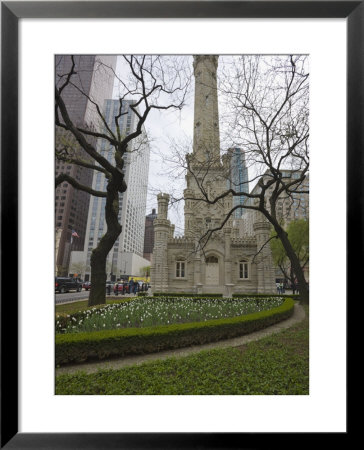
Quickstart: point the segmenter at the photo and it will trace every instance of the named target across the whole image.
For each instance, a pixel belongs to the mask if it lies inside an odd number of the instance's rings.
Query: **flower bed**
[[[209,298],[216,298],[223,297],[223,294],[216,293],[214,294],[210,294],[206,293],[202,294],[190,293],[160,293],[156,292],[152,295],[155,297],[185,297],[192,298],[190,297]]]
[[[110,329],[133,328],[149,327],[192,322],[204,322],[209,320],[227,318],[245,315],[277,307],[283,303],[283,298],[279,296],[271,297],[226,299],[220,298],[198,298],[184,297],[136,298],[132,301],[127,303],[106,305],[102,308],[93,308],[67,317],[62,320],[58,317],[56,324],[56,333],[72,333],[98,331]]]
[[[208,343],[239,336],[259,330],[290,317],[293,313],[294,301],[290,298],[286,298],[281,305],[270,309],[242,316],[187,323],[140,328],[129,328],[56,335],[56,365],[79,362],[97,358],[103,359],[115,356],[120,356],[150,353],[158,351]]]

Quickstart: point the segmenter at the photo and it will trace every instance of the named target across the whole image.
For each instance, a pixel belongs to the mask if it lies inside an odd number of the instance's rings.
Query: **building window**
[[[177,261],[176,264],[176,278],[184,278],[185,276],[185,262],[183,261]]]
[[[249,272],[248,263],[246,260],[242,260],[240,261],[239,262],[239,278],[242,279],[248,279],[249,277]]]

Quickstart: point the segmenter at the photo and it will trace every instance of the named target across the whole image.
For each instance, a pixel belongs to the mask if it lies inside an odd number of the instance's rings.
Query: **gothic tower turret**
[[[154,221],[154,246],[151,269],[151,277],[153,280],[152,292],[166,292],[168,288],[168,268],[167,245],[168,238],[172,237],[174,226],[172,227],[170,222],[168,219],[168,212],[169,194],[161,193],[157,195],[158,205],[158,212],[157,217]]]

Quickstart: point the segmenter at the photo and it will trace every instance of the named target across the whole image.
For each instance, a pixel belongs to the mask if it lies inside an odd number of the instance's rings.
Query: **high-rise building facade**
[[[83,128],[98,129],[100,119],[93,102],[102,107],[105,99],[111,97],[115,78],[113,71],[116,66],[116,55],[74,55],[73,60],[75,64],[74,70],[75,74],[71,78],[71,83],[62,90],[62,98],[66,106],[69,115],[74,124]],[[55,227],[58,234],[60,233],[56,262],[56,274],[65,274],[68,269],[70,254],[71,250],[80,250],[84,247],[90,195],[83,191],[74,189],[69,183],[65,182],[57,186],[55,194]],[[84,186],[91,187],[93,176],[93,170],[56,159],[55,166],[55,175],[66,173]],[[71,55],[55,55],[55,82],[58,87],[62,86],[72,66],[72,59]],[[64,132],[62,128],[56,127],[56,147],[62,145],[64,141],[71,143],[78,155],[88,162],[93,163],[88,154],[81,149],[69,133]],[[76,231],[79,238],[71,239],[72,230]],[[90,143],[96,144],[96,139],[88,138]]]
[[[129,143],[128,153],[124,157],[125,164],[123,169],[127,190],[123,193],[119,193],[119,208],[118,219],[122,227],[122,231],[109,254],[106,268],[107,276],[114,280],[127,275],[138,275],[138,266],[148,265],[148,261],[143,258],[145,218],[148,180],[150,151],[144,128],[142,134]],[[83,252],[72,252],[70,270],[72,270],[72,263],[84,263],[84,276],[86,280],[90,279],[91,271],[90,263],[92,250],[96,247],[107,229],[105,217],[105,210],[106,198],[91,197],[87,223],[85,246]],[[130,107],[133,102],[123,100],[123,112],[127,113],[119,118],[119,126],[121,135],[127,135],[135,131],[138,121],[137,117]],[[103,111],[105,120],[109,128],[116,133],[115,118],[118,114],[120,105],[119,100],[108,99],[104,103]],[[98,152],[110,162],[114,163],[114,150],[106,140],[99,139],[97,145]],[[99,191],[106,191],[107,181],[103,173],[95,171],[93,179],[92,188]]]
[[[155,219],[157,218],[156,209],[152,209],[152,213],[146,216],[145,221],[144,247],[144,258],[150,261],[151,261],[151,256],[153,252],[154,244],[154,226],[153,224]]]

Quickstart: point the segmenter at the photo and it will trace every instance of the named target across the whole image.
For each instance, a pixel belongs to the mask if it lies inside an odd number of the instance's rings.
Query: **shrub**
[[[159,351],[209,343],[231,338],[253,332],[267,327],[290,317],[293,313],[294,301],[288,297],[281,306],[249,315],[224,319],[218,319],[202,322],[167,325],[157,327],[110,330],[82,333],[56,335],[56,365],[81,362],[92,359],[103,359],[114,356],[121,356],[151,353]]]

